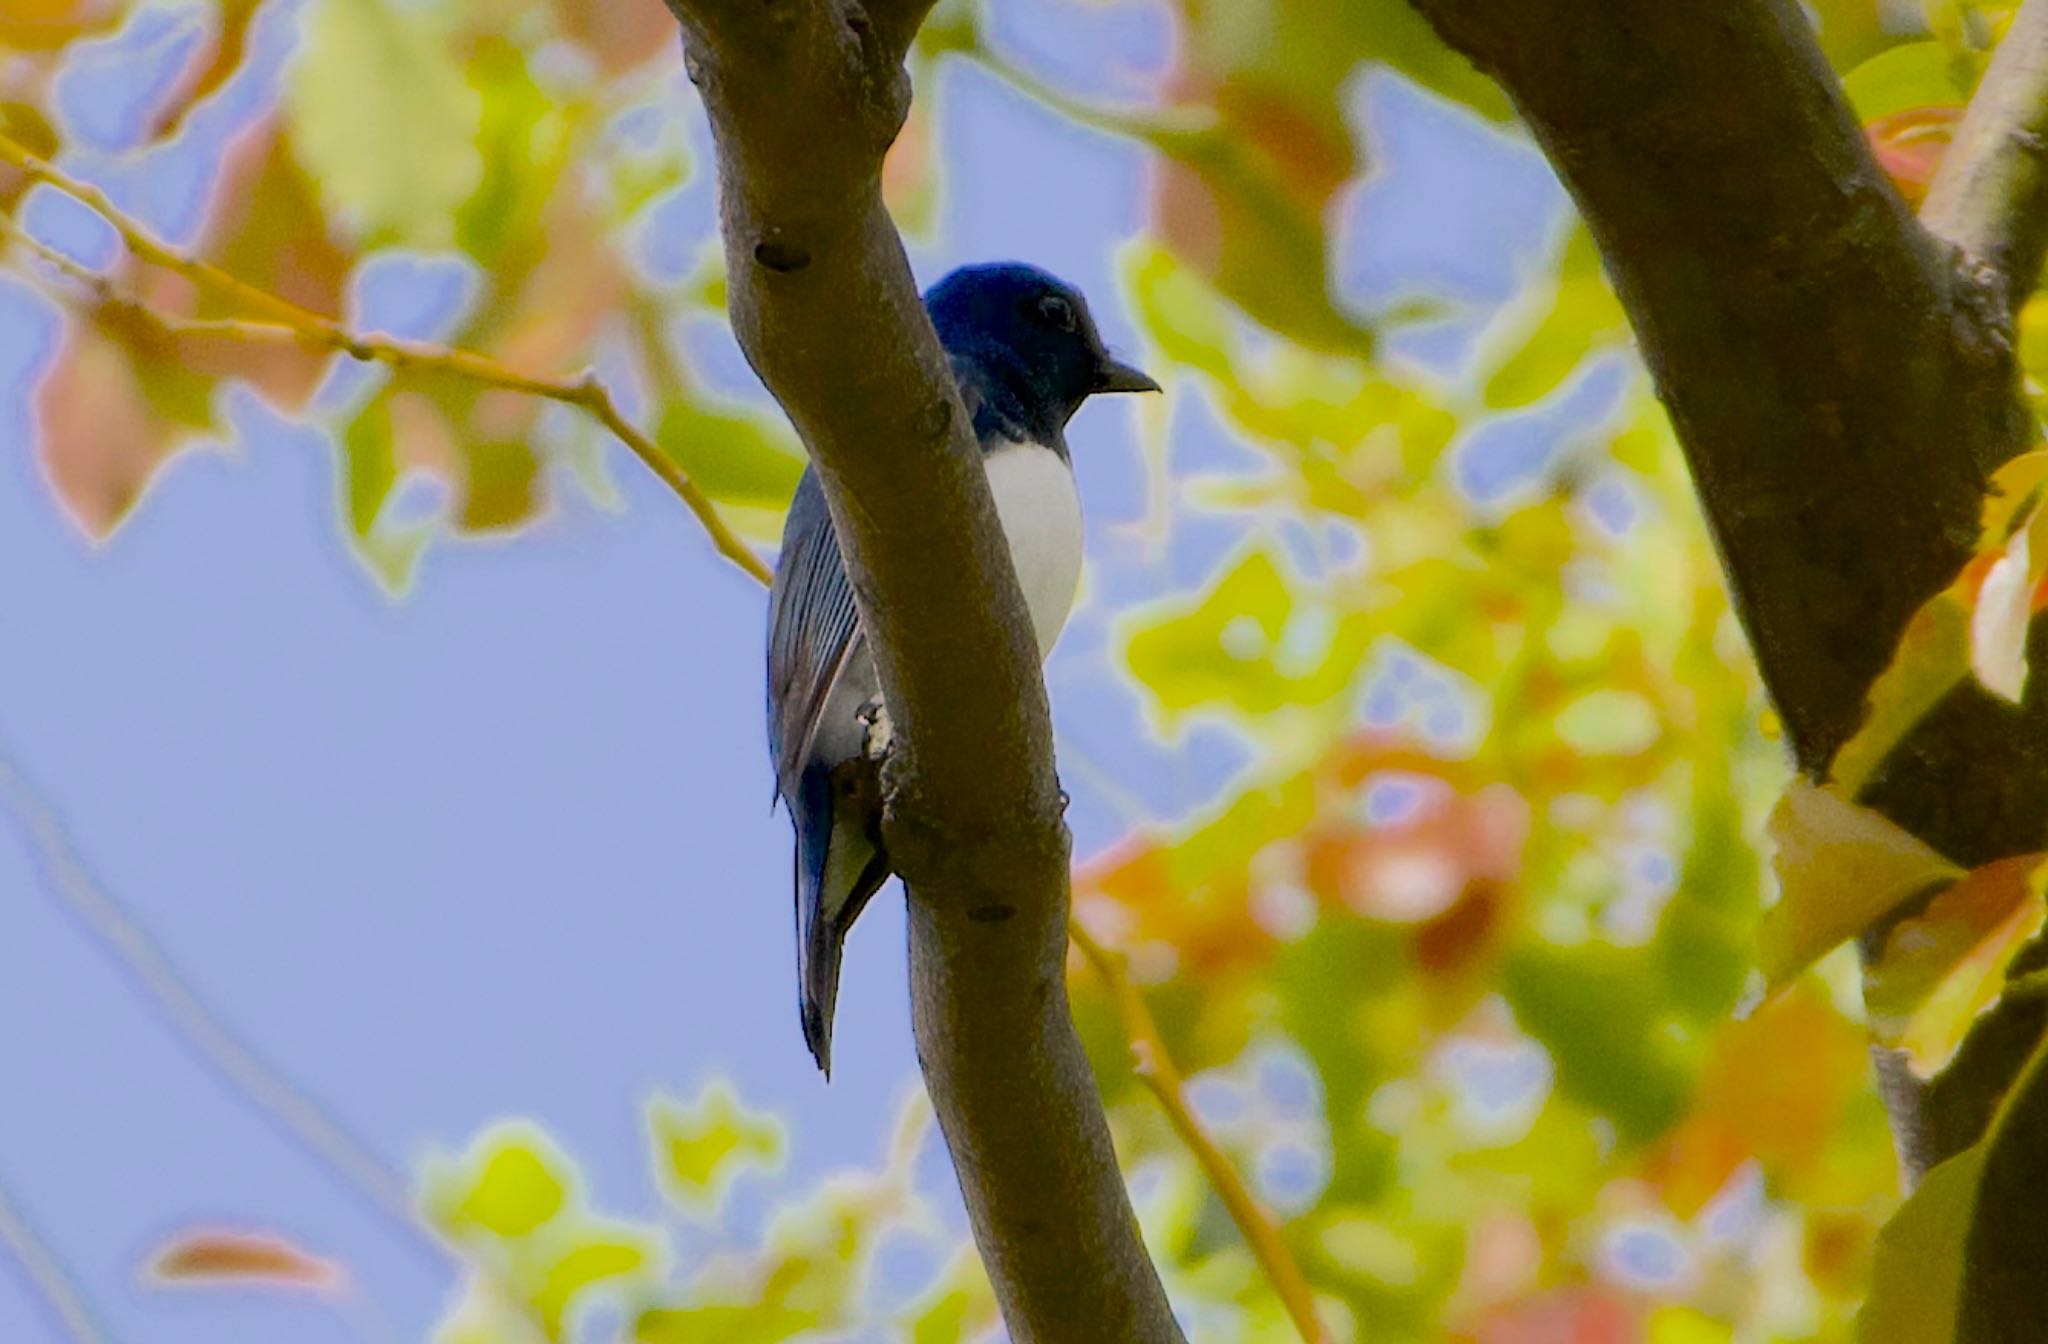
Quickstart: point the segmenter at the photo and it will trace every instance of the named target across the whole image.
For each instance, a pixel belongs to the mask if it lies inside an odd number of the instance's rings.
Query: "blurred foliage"
[[[728,1084],[713,1080],[689,1103],[657,1097],[646,1112],[651,1175],[666,1202],[666,1218],[639,1222],[613,1218],[590,1207],[576,1170],[545,1136],[525,1123],[498,1126],[479,1137],[465,1154],[435,1158],[424,1176],[424,1205],[433,1227],[459,1250],[471,1274],[432,1336],[437,1344],[552,1344],[586,1336],[585,1324],[594,1317],[617,1320],[616,1338],[636,1344],[764,1344],[800,1335],[886,1328],[917,1344],[957,1344],[991,1324],[996,1310],[985,1277],[913,1190],[912,1166],[929,1135],[929,1111],[920,1097],[904,1106],[880,1168],[834,1176],[808,1189],[778,1191],[773,1213],[757,1218],[734,1208],[734,1185],[772,1170],[782,1148],[781,1127],[773,1116],[744,1107]],[[918,1261],[915,1273],[883,1273],[876,1258],[885,1241],[898,1262]]]
[[[1130,957],[1204,1119],[1274,1207],[1340,1341],[1846,1341],[1875,1264],[1903,1284],[1873,1306],[1871,1340],[1929,1340],[1921,1269],[1950,1274],[1988,1147],[1944,1166],[1880,1240],[1896,1198],[1892,1147],[1866,1066],[1864,1009],[1839,943],[1908,894],[1961,879],[1892,935],[1870,987],[1869,1021],[1929,1071],[1950,1055],[2042,918],[2035,855],[1962,874],[1819,787],[1791,793],[1778,811],[1776,872],[1760,858],[1787,771],[1677,452],[1586,229],[1566,226],[1452,375],[1387,352],[1449,311],[1430,303],[1364,311],[1336,283],[1339,202],[1373,171],[1353,94],[1361,71],[1381,67],[1496,124],[1509,105],[1397,0],[1173,1],[1173,66],[1135,106],[1105,106],[1029,74],[975,4],[946,0],[912,58],[922,84],[944,61],[974,61],[1081,123],[1138,141],[1152,156],[1148,229],[1119,259],[1125,298],[1181,414],[1197,402],[1260,454],[1261,469],[1173,483],[1178,510],[1239,523],[1247,538],[1194,588],[1118,612],[1117,657],[1161,736],[1223,727],[1253,759],[1221,797],[1177,824],[1139,827],[1079,874],[1077,916]],[[677,257],[661,213],[698,182],[672,23],[659,5],[536,0],[248,0],[178,10],[101,0],[27,0],[0,10],[0,113],[7,134],[142,210],[135,173],[204,156],[203,207],[149,216],[177,244],[307,308],[475,349],[537,373],[600,365],[675,460],[754,538],[771,537],[802,460],[779,419],[708,392],[687,333],[724,320],[714,240]],[[781,1128],[716,1084],[691,1102],[655,1100],[645,1118],[662,1221],[595,1210],[570,1159],[529,1125],[498,1127],[427,1171],[424,1206],[469,1272],[436,1337],[450,1344],[573,1338],[597,1320],[644,1344],[824,1337],[865,1329],[921,1344],[984,1338],[995,1318],[981,1272],[917,1199],[908,1174],[923,1122],[908,1120],[881,1169],[797,1194],[753,1235],[731,1204],[782,1160]],[[309,350],[165,336],[15,253],[13,263],[71,301],[63,346],[40,385],[40,454],[61,505],[95,538],[118,526],[172,455],[227,428],[238,391],[320,425],[333,444],[339,528],[383,584],[402,588],[430,544],[528,528],[566,491],[616,500],[590,428],[499,387],[353,366]],[[2014,696],[2047,559],[2039,454],[2012,469],[1987,509],[1984,555],[1913,627],[1835,784],[1863,779],[1904,730],[1966,675]],[[1199,1340],[1286,1340],[1287,1319],[1149,1095],[1128,1075],[1111,1003],[1079,972],[1075,1002],[1169,1283]],[[1807,7],[1879,159],[1909,198],[1921,193],[2011,5],[1821,0]],[[168,21],[184,55],[139,89],[132,134],[82,124],[60,93],[110,34]],[[169,315],[223,316],[179,283],[107,253],[74,209],[0,172],[0,208]],[[1500,493],[1471,488],[1487,439],[1585,388],[1601,369],[1620,372],[1614,406]],[[287,1245],[208,1235],[166,1252],[166,1277],[317,1276],[321,1262]],[[884,182],[906,228],[937,221],[940,100],[920,99]],[[936,1268],[909,1302],[880,1307],[868,1279],[879,1243],[921,1240]],[[234,100],[271,20],[301,27],[279,99]],[[2029,395],[2048,396],[2048,306],[2036,298],[2022,324]],[[1740,1015],[1772,889],[1782,889],[1763,948],[1771,994]],[[433,307],[364,306],[389,276]]]

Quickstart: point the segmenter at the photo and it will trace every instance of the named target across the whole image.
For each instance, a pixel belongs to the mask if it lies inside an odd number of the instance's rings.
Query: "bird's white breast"
[[[1077,486],[1071,467],[1052,449],[1015,441],[987,453],[984,459],[992,493],[1043,658],[1050,651],[1073,608],[1083,557],[1083,525]]]

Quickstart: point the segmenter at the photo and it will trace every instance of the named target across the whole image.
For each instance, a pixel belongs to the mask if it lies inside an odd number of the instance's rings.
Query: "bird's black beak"
[[[1094,391],[1102,393],[1133,392],[1161,392],[1161,386],[1143,371],[1105,355],[1099,363]]]

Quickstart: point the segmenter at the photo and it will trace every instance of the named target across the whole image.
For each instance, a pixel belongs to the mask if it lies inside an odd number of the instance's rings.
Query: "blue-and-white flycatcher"
[[[854,920],[892,871],[881,841],[879,804],[854,771],[837,769],[864,756],[871,708],[879,703],[879,687],[819,482],[807,469],[791,504],[769,603],[767,719],[778,795],[788,808],[796,834],[795,892],[800,1010],[805,1039],[820,1068],[829,1075],[833,1018],[844,939]],[[1063,430],[1083,402],[1097,392],[1159,391],[1153,379],[1108,354],[1079,292],[1043,271],[1020,263],[957,269],[927,292],[924,303],[951,364],[983,456],[996,507],[1042,657],[1049,653],[1072,609],[1082,563],[1083,531],[1079,496]]]

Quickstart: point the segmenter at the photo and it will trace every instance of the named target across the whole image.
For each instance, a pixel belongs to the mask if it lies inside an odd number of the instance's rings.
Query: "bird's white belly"
[[[1049,654],[1071,612],[1078,586],[1084,547],[1081,509],[1074,473],[1054,450],[1029,443],[1010,443],[986,454],[984,460],[994,501],[1033,625],[1041,657]]]

